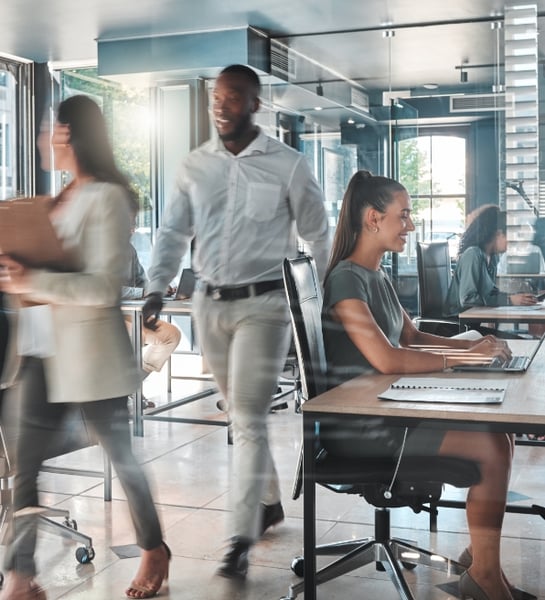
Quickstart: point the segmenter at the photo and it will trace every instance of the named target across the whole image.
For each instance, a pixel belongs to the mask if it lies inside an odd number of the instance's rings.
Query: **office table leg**
[[[304,541],[304,600],[316,600],[316,507],[315,458],[314,454],[315,438],[315,420],[314,416],[308,416],[303,413],[304,459],[303,477]]]
[[[139,374],[142,370],[142,329],[143,321],[141,311],[134,311],[132,314],[132,337],[134,350]],[[135,401],[133,409],[133,432],[135,436],[143,437],[143,400],[142,383],[140,380],[135,392]]]

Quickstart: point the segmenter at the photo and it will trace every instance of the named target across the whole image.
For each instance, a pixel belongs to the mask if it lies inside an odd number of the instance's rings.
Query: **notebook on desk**
[[[378,395],[378,398],[385,400],[413,402],[477,404],[501,403],[504,399],[507,383],[500,380],[493,380],[479,381],[472,379],[463,379],[424,377],[402,377],[391,384],[389,389]]]
[[[545,333],[537,342],[532,352],[528,355],[513,355],[510,360],[503,361],[498,358],[487,364],[482,364],[460,365],[453,367],[454,371],[489,372],[523,373],[528,369],[533,360],[540,348],[545,338]]]

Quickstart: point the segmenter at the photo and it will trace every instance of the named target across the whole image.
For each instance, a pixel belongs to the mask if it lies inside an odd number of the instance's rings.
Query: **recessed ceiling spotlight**
[[[422,87],[429,90],[434,90],[439,88],[438,84],[434,83],[426,83],[422,85]]]
[[[322,109],[323,108],[319,106],[315,106],[314,109],[317,111],[321,111]]]
[[[348,124],[353,124],[355,123],[354,119],[349,118],[347,121]]]

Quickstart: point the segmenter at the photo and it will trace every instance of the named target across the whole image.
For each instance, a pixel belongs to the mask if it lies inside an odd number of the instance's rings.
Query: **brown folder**
[[[74,255],[66,251],[53,226],[49,217],[49,205],[48,198],[44,196],[38,196],[0,202],[0,254],[5,254],[29,267],[38,268],[48,268],[65,271],[75,269]]]

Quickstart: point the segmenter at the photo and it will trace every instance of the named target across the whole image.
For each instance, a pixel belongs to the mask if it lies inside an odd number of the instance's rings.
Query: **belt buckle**
[[[211,295],[213,300],[221,300],[222,297],[220,288],[214,288],[212,291]]]

